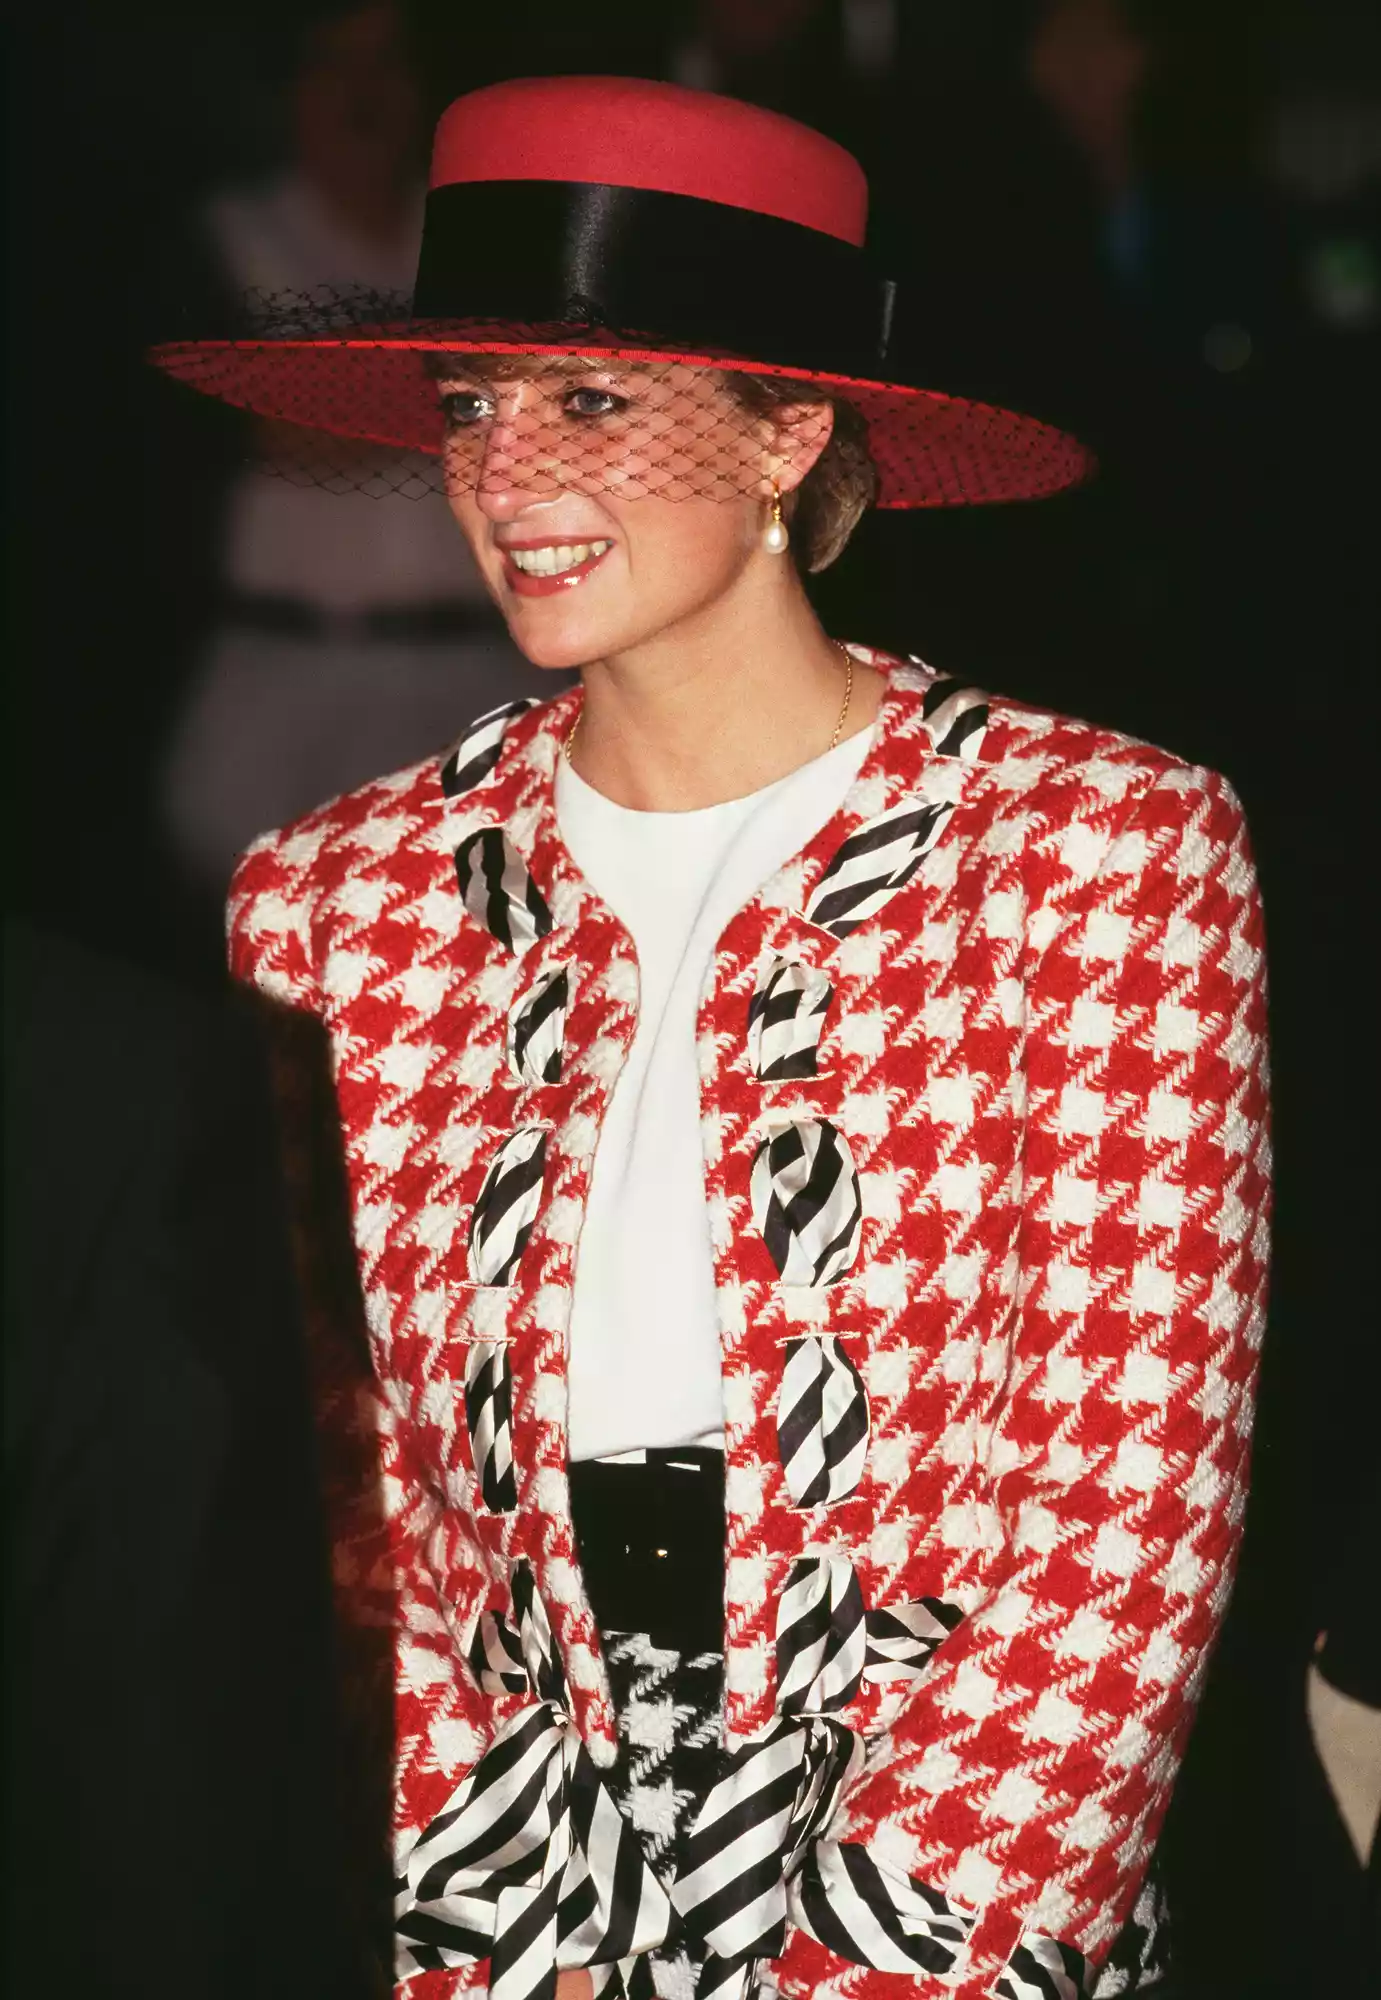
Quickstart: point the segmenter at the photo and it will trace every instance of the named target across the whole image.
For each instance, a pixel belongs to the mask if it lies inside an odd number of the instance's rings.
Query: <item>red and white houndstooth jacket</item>
[[[1113,733],[970,690],[858,647],[890,680],[875,743],[839,814],[733,918],[714,953],[698,1020],[702,1134],[723,1346],[727,1465],[726,1729],[738,1817],[795,1857],[784,1952],[766,1969],[783,1994],[1079,1994],[1127,1915],[1155,1840],[1227,1592],[1241,1519],[1267,1260],[1268,1162],[1262,924],[1240,808],[1223,779]],[[608,1684],[573,1545],[566,1472],[565,1341],[576,1247],[602,1118],[635,1029],[639,977],[631,940],[578,874],[555,827],[553,774],[577,695],[483,719],[448,759],[372,783],[255,844],[238,868],[230,905],[234,971],[328,1029],[371,1353],[326,1347],[322,1398],[345,1615],[396,1627],[396,1806],[408,1994],[525,1991],[512,1911],[443,1836],[459,1810],[471,1865],[494,1771],[530,1750],[588,1802],[616,1748]],[[701,1882],[673,1892],[733,1971],[755,1939],[730,1855],[709,1828]],[[542,1951],[585,1922],[561,1963],[590,1964],[603,1993],[620,1921],[603,1894],[596,1919],[549,1912]],[[599,1816],[569,1808],[562,1837],[598,1876]],[[658,1885],[645,1880],[619,1950],[656,1940]],[[379,1454],[382,1507],[345,1476],[364,1448]],[[561,1800],[547,1782],[539,1861],[548,1879]],[[801,1781],[789,1809],[762,1790],[773,1757]]]

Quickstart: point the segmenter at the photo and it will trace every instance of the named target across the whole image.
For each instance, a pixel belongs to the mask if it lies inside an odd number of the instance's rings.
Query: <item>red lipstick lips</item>
[[[604,558],[613,544],[603,538],[587,543],[548,540],[504,544],[501,549],[505,581],[514,594],[525,597],[544,597],[578,586]],[[516,558],[530,553],[534,561],[523,567]],[[581,549],[589,550],[587,554],[580,556]]]

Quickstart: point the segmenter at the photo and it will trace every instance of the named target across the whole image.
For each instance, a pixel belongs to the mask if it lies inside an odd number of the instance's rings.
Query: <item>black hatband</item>
[[[414,306],[417,317],[581,326],[658,336],[682,346],[829,373],[874,376],[885,353],[890,288],[875,275],[863,251],[823,232],[753,211],[679,194],[583,182],[495,181],[447,185],[429,193]]]

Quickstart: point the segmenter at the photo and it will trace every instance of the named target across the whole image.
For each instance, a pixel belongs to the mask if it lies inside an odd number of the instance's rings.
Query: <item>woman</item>
[[[367,786],[254,845],[231,895],[236,972],[327,1028],[369,1331],[367,1367],[342,1334],[323,1360],[323,1421],[338,1462],[338,1573],[352,1618],[395,1625],[399,1977],[410,1995],[815,1992],[1026,1995],[1151,1990],[1144,1876],[1227,1587],[1241,1506],[1266,1253],[1261,925],[1239,808],[1221,778],[1114,734],[987,696],[821,632],[799,578],[836,554],[865,504],[921,505],[1054,491],[1087,469],[1074,441],[1020,416],[879,379],[891,294],[866,276],[862,174],[833,144],[768,112],[667,86],[589,78],[504,84],[454,104],[439,128],[413,323],[163,352],[166,366],[266,413],[436,450],[457,519],[520,648],[542,668],[580,667],[582,689],[482,718],[446,758]],[[366,1450],[383,1469],[373,1493],[344,1476]]]

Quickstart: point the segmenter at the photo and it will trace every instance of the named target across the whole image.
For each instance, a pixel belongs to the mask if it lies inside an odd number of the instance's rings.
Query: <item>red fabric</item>
[[[786,1995],[986,1994],[1023,1928],[1058,1937],[1098,1962],[1126,1915],[1150,1855],[1231,1577],[1245,1489],[1251,1394],[1263,1321],[1268,1184],[1261,916],[1240,811],[1223,779],[1106,731],[996,701],[974,762],[949,761],[957,805],[917,876],[841,944],[796,914],[846,833],[905,797],[937,760],[921,702],[929,671],[894,667],[880,733],[846,809],[729,924],[716,954],[700,1025],[703,1136],[725,1365],[728,1533],[726,1661],[729,1735],[737,1742],[773,1715],[775,1607],[792,1559],[823,1544],[847,1550],[870,1608],[938,1595],[965,1613],[921,1680],[899,1690],[866,1683],[841,1718],[876,1740],[832,1837],[865,1843],[979,1915],[958,1984],[849,1967],[797,1932],[775,1972]],[[364,788],[255,845],[237,873],[231,908],[234,970],[283,1002],[321,1015],[331,1039],[374,1374],[337,1351],[325,1420],[379,1455],[391,1529],[337,1508],[338,1576],[350,1615],[377,1620],[381,1585],[395,1594],[398,1834],[404,1846],[427,1824],[513,1705],[481,1696],[463,1660],[480,1608],[504,1600],[507,1557],[529,1556],[571,1681],[573,1716],[597,1758],[612,1752],[615,1726],[598,1641],[575,1563],[565,1473],[565,1331],[575,1247],[603,1110],[632,1036],[637,987],[631,942],[585,887],[556,836],[551,780],[573,702],[567,695],[516,721],[492,777],[449,803],[430,764]],[[865,1221],[858,1265],[823,1297],[781,1287],[751,1218],[749,1166],[768,1111],[834,1119],[858,1163]],[[828,1510],[793,1507],[778,1462],[774,1406],[787,1337],[812,1325],[843,1337],[867,1384],[872,1426],[862,1486]],[[512,1290],[477,1290],[465,1266],[469,1208],[502,1135],[535,1118],[550,1125],[544,1204]],[[746,1008],[765,959],[783,946],[826,969],[835,989],[816,1079],[763,1085],[745,1060]],[[553,910],[553,937],[516,961],[463,911],[451,855],[480,825],[506,825]],[[514,1375],[518,1513],[486,1514],[474,1476],[460,1390],[467,1342],[476,1335],[506,1338]],[[543,966],[573,966],[565,1081],[533,1090],[510,1077],[503,1049],[506,1015]],[[483,1983],[474,1968],[408,1983],[429,2000]]]
[[[435,135],[431,169],[432,187],[472,181],[529,179],[602,183],[692,196],[789,220],[862,246],[867,218],[867,183],[861,166],[845,149],[818,132],[776,112],[703,91],[635,78],[577,76],[504,81],[456,99],[442,116]]]
[[[675,360],[695,365],[778,376],[838,390],[863,417],[879,482],[877,505],[885,509],[950,506],[1046,497],[1080,482],[1093,473],[1094,456],[1072,436],[1031,417],[982,403],[920,389],[706,355],[667,355],[666,350],[603,345],[592,339],[550,340],[513,326],[451,331],[424,324],[374,336],[169,343],[154,351],[156,364],[189,386],[261,415],[314,430],[440,456],[444,424],[435,380],[426,373],[423,356],[432,351],[593,355],[633,362]]]

